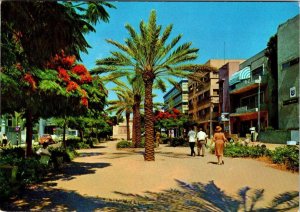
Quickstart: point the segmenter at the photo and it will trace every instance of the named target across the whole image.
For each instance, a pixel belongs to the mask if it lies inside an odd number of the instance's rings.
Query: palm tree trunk
[[[32,115],[31,111],[28,109],[27,109],[25,114],[26,120],[26,157],[31,156],[32,154],[32,140],[33,130]]]
[[[135,116],[134,118],[135,122],[135,127],[134,131],[135,135],[135,148],[139,147],[141,142],[141,118],[140,111],[141,97],[140,95],[136,95],[134,96],[135,112],[134,110]]]
[[[135,107],[136,109],[135,101],[132,108],[133,112],[133,116],[132,131],[132,142],[134,145],[135,148],[136,146],[136,111]]]
[[[144,160],[147,161],[153,161],[155,160],[154,149],[154,125],[153,104],[153,98],[152,93],[154,77],[155,76],[151,77],[150,73],[151,74],[153,75],[153,73],[146,72],[144,77],[143,75],[143,78],[145,86],[145,100],[144,104],[145,114],[145,151]]]
[[[126,114],[126,121],[127,135],[127,141],[131,140],[130,139],[130,129],[129,125],[130,117],[130,113],[128,112],[126,112],[125,116]]]

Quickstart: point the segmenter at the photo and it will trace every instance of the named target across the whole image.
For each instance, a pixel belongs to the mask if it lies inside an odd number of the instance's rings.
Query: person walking
[[[188,131],[189,143],[191,150],[191,156],[195,156],[195,152],[194,150],[196,139],[196,133],[191,126],[189,133]]]
[[[205,155],[205,146],[207,143],[207,137],[208,137],[206,133],[205,133],[201,127],[199,127],[199,132],[197,134],[197,148],[198,156],[200,156],[201,149],[202,151],[202,157],[206,156]]]
[[[219,126],[217,126],[215,130],[214,136],[213,137],[213,141],[215,144],[215,154],[217,157],[218,161],[218,165],[224,164],[223,158],[223,154],[225,143],[227,140],[223,132],[221,132],[222,130],[223,129]]]

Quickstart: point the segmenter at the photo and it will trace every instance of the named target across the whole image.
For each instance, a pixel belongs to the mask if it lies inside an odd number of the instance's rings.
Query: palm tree
[[[113,100],[108,102],[110,105],[108,109],[107,107],[107,111],[116,111],[116,115],[119,117],[125,112],[126,123],[127,133],[127,140],[130,140],[130,127],[129,129],[130,114],[132,113],[133,103],[133,94],[131,90],[129,89],[124,89],[121,91],[116,91],[116,94],[118,98],[118,100]]]
[[[191,43],[186,43],[179,46],[174,49],[182,37],[181,34],[177,36],[168,44],[165,43],[169,37],[173,27],[172,24],[167,26],[161,34],[162,26],[156,24],[156,11],[151,11],[148,24],[141,20],[140,25],[140,35],[128,24],[125,26],[131,36],[125,41],[125,45],[112,40],[107,40],[107,42],[115,46],[121,51],[117,52],[117,51],[112,52],[112,56],[101,60],[96,61],[99,64],[116,66],[124,70],[126,69],[135,70],[136,74],[141,74],[145,88],[145,98],[144,102],[145,108],[145,152],[144,159],[147,161],[155,161],[154,150],[154,127],[153,104],[153,95],[152,97],[153,84],[155,80],[162,80],[162,77],[169,75],[173,76],[186,77],[190,70],[190,65],[184,63],[196,59],[198,50],[197,48],[191,48]]]

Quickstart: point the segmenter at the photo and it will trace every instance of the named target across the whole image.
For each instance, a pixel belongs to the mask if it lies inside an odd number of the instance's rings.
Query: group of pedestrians
[[[203,130],[200,126],[198,129],[198,133],[196,133],[191,127],[188,133],[189,143],[191,150],[191,156],[196,156],[196,154],[194,150],[195,144],[197,144],[197,150],[198,156],[200,156],[200,152],[202,152],[202,157],[206,156],[205,155],[205,150],[207,143],[208,136]],[[215,143],[215,155],[217,156],[217,160],[218,160],[217,164],[220,165],[224,164],[223,155],[224,147],[227,140],[220,126],[217,126],[213,137],[211,141]]]

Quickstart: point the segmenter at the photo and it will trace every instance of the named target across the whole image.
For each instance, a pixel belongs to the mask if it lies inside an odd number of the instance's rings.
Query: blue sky
[[[297,2],[112,2],[118,9],[107,9],[110,15],[110,23],[105,23],[101,22],[96,25],[96,33],[89,33],[86,38],[91,47],[88,51],[88,54],[82,54],[83,63],[90,69],[95,67],[95,60],[109,56],[111,50],[115,50],[111,44],[106,43],[105,39],[112,39],[124,43],[124,39],[130,36],[124,26],[127,22],[137,30],[141,20],[147,21],[151,10],[153,9],[157,11],[157,23],[164,27],[172,23],[173,29],[170,38],[173,38],[179,34],[183,34],[181,44],[187,42],[193,42],[192,47],[199,48],[199,56],[195,63],[204,63],[210,59],[224,59],[224,42],[225,44],[225,59],[246,59],[254,55],[264,49],[270,37],[276,33],[278,25],[283,23],[299,13],[299,6]],[[159,91],[155,91],[157,97],[153,100],[157,102],[163,102],[163,93]],[[117,97],[111,92],[109,92],[109,100]],[[112,84],[108,84],[108,88],[112,88]]]

